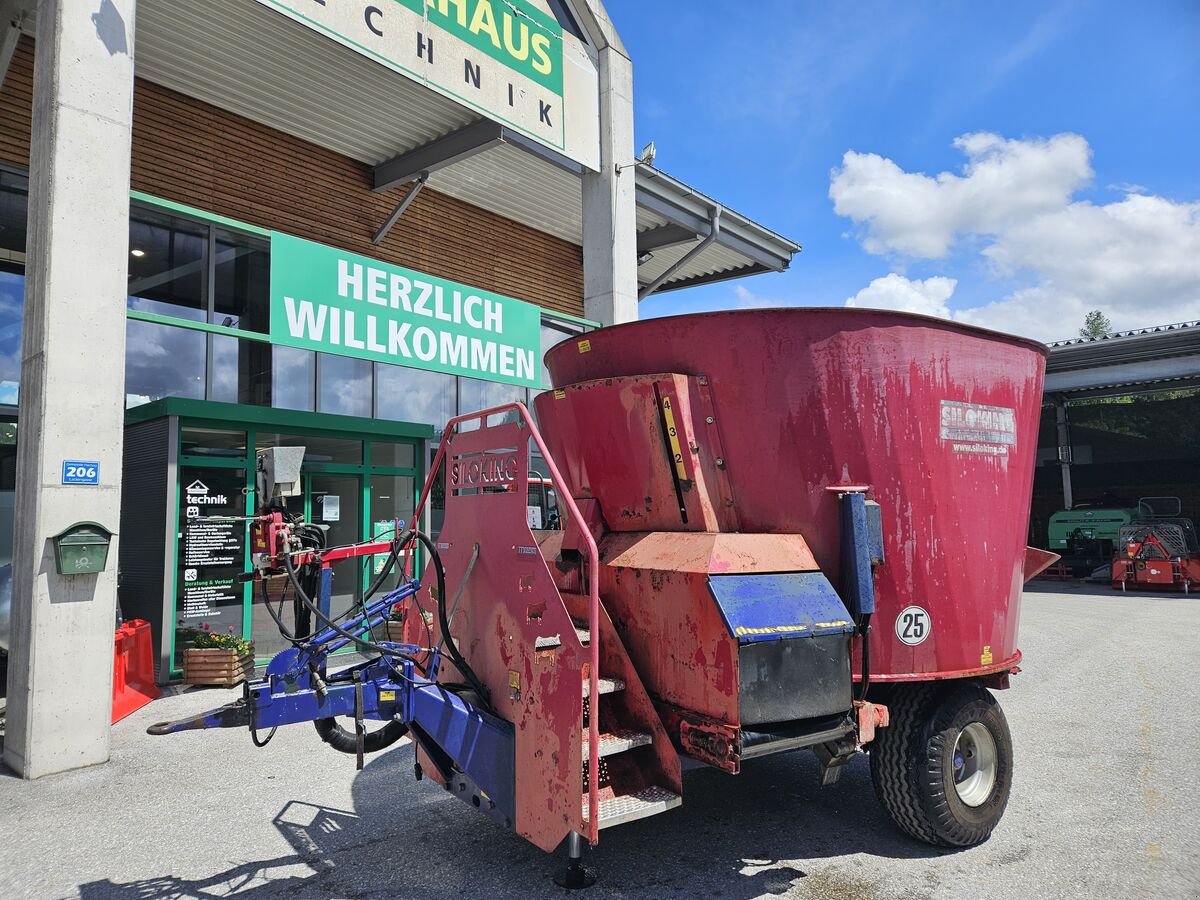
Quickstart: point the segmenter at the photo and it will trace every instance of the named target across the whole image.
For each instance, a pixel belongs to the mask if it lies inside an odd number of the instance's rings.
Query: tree
[[[1092,340],[1108,336],[1113,332],[1111,321],[1099,310],[1092,310],[1086,314],[1084,327],[1079,332],[1080,338]]]

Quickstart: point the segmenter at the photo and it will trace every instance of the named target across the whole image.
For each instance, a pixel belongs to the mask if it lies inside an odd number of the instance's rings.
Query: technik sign
[[[280,233],[271,234],[270,339],[276,344],[536,388],[542,387],[539,362],[541,313],[534,305]]]
[[[568,144],[564,105],[564,56],[563,31],[555,18],[524,0],[257,0],[412,79],[523,132],[545,144],[567,153]]]

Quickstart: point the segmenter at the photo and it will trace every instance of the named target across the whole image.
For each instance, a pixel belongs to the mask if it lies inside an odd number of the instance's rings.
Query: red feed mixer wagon
[[[599,596],[629,670],[650,698],[660,726],[678,752],[735,774],[751,758],[798,747],[814,748],[829,782],[858,747],[869,749],[876,793],[898,826],[923,841],[962,846],[985,840],[1003,813],[1011,780],[1012,747],[1004,716],[987,688],[1005,689],[1022,656],[1016,644],[1022,584],[1057,557],[1025,547],[1046,350],[1035,342],[912,315],[850,309],[741,311],[657,319],[609,328],[558,345],[546,358],[556,389],[536,399],[537,418],[584,520],[542,537],[541,552],[563,591],[579,590],[578,528],[589,530],[600,546]],[[614,798],[635,797],[653,765],[633,765],[629,781],[613,761],[608,766]],[[679,773],[669,758],[650,781],[665,794],[678,794]]]
[[[546,355],[555,388],[536,398],[536,419],[518,403],[460,416],[448,423],[417,509],[423,511],[440,477],[445,521],[436,539],[407,530],[392,543],[325,549],[319,531],[272,505],[266,466],[254,565],[264,591],[285,572],[296,595],[326,626],[316,636],[296,635],[239,703],[186,720],[153,726],[154,733],[316,721],[323,740],[360,758],[409,734],[416,746],[416,772],[549,852],[567,839],[570,863],[561,883],[577,887],[590,881],[580,862],[583,842],[597,843],[600,830],[673,809],[685,800],[681,755],[735,775],[759,756],[813,749],[826,785],[858,751],[867,750],[878,797],[900,829],[928,843],[961,847],[985,841],[1003,814],[1012,778],[1012,745],[1005,718],[990,690],[1005,689],[1022,658],[1016,644],[1021,586],[1057,556],[1025,547],[1046,350],[1031,341],[913,315],[849,309],[783,309],[728,312],[650,320],[611,327],[563,342]],[[327,616],[332,560],[384,552],[392,561],[355,609],[337,622]],[[559,501],[562,530],[530,530],[529,484],[531,443],[541,451]],[[420,541],[429,561],[420,580],[408,576],[381,599],[375,589]],[[343,672],[326,672],[327,653],[353,641],[380,656]],[[405,643],[388,643],[371,630],[403,608]],[[383,728],[366,734],[365,719],[383,720]],[[353,715],[354,734],[336,722]]]

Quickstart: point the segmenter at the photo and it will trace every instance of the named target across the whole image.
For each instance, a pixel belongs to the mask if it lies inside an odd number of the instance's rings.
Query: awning
[[[374,62],[252,0],[138,0],[135,70],[140,77],[375,167],[377,183],[381,190],[395,190],[398,202],[406,190],[397,188],[427,173],[426,185],[443,193],[576,244],[582,244],[581,166]],[[642,289],[668,290],[785,268],[800,247],[659,170],[642,165],[628,171],[637,181],[639,280]],[[24,23],[25,33],[34,34],[32,17]]]
[[[1096,339],[1082,339],[1051,344],[1045,384],[1046,395],[1063,394],[1073,398],[1088,396],[1106,396],[1188,388],[1200,385],[1200,320],[1120,333]]]

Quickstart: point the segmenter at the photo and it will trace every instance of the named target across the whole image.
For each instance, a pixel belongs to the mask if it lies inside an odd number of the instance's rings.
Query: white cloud
[[[968,250],[986,277],[1016,279],[1028,285],[981,306],[951,311],[948,302],[955,286],[930,292],[931,278],[914,282],[895,274],[877,280],[846,302],[850,305],[878,304],[950,316],[956,320],[1049,340],[1074,337],[1089,309],[1101,309],[1119,330],[1191,320],[1200,316],[1200,201],[1182,202],[1133,190],[1108,205],[1073,199],[1074,193],[1091,179],[1090,149],[1082,136],[1061,134],[1046,140],[1007,140],[991,134],[973,134],[954,142],[969,159],[962,175],[943,172],[935,176],[905,172],[892,161],[873,154],[846,153],[842,169],[834,171],[830,191],[836,210],[860,225],[864,249],[905,259],[941,259],[964,237],[975,237]]]
[[[833,170],[829,193],[838,214],[849,218],[864,229],[863,248],[876,255],[894,252],[911,257],[931,259],[945,257],[957,237],[967,234],[991,234],[1040,213],[1062,209],[1074,192],[1091,180],[1090,149],[1082,136],[1064,133],[1045,140],[1007,140],[995,134],[975,133],[956,138],[954,145],[968,157],[961,176],[947,171],[932,176],[904,171],[893,161],[872,153],[846,152],[841,168]]]
[[[846,302],[846,306],[853,307],[893,310],[947,318],[951,315],[947,302],[953,293],[957,283],[954,279],[937,276],[922,280],[911,280],[898,274],[893,273],[874,280]]]
[[[743,309],[769,308],[790,305],[757,295],[742,285],[736,285],[734,291],[737,301],[735,308]]]

